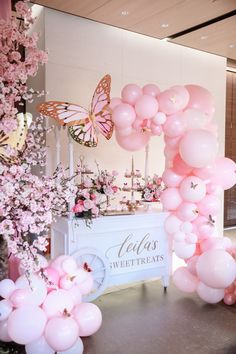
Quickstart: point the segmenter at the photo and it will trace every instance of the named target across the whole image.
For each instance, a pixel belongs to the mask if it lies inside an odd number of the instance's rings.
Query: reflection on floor
[[[141,284],[109,294],[104,295],[96,301],[97,305],[101,308],[103,315],[103,325],[99,332],[91,337],[84,339],[85,350],[84,354],[199,354],[236,354],[236,306],[229,307],[221,303],[217,305],[210,305],[205,303],[195,294],[184,294],[171,285],[168,289],[167,295],[163,293],[163,289],[159,281],[155,281]]]
[[[224,232],[224,236],[229,237],[236,246],[236,228],[231,228],[233,229],[225,229]]]

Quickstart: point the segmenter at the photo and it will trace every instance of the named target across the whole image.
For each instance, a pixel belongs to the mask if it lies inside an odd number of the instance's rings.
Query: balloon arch
[[[113,98],[110,105],[113,112],[112,116],[115,128],[117,142],[123,148],[129,151],[136,151],[146,146],[151,137],[164,133],[166,166],[162,177],[166,187],[160,198],[164,209],[169,212],[164,228],[173,244],[173,250],[178,257],[185,260],[186,266],[178,268],[173,275],[174,284],[183,291],[191,293],[196,291],[203,300],[210,303],[217,303],[223,299],[226,304],[230,305],[236,302],[236,248],[232,246],[230,238],[216,236],[215,218],[221,208],[221,201],[219,197],[222,191],[233,187],[236,182],[236,166],[234,161],[225,157],[218,157],[217,125],[213,122],[214,108],[214,102],[211,93],[206,89],[198,85],[175,86],[162,92],[155,84],[147,84],[142,88],[134,84],[128,84],[122,89],[121,98]]]

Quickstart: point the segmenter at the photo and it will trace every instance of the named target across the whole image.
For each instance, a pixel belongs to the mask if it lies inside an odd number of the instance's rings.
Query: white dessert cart
[[[87,227],[83,219],[76,219],[60,218],[52,225],[51,244],[51,254],[53,258],[61,254],[66,254],[71,255],[76,259],[79,264],[87,263],[92,270],[94,281],[94,290],[85,300],[90,301],[101,295],[106,288],[113,286],[154,278],[161,278],[165,291],[169,283],[169,277],[171,265],[171,254],[164,228],[164,222],[168,213],[160,212],[152,212],[132,215],[112,216],[102,216],[94,219],[91,228]]]

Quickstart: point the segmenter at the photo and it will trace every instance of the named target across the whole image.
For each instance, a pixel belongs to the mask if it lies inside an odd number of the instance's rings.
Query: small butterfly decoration
[[[89,266],[87,262],[84,262],[83,266],[84,270],[88,272],[92,272],[92,270]]]
[[[198,184],[194,184],[192,181],[191,184],[190,188],[193,189],[197,189],[195,188],[199,185]]]
[[[0,162],[6,165],[17,164],[21,163],[20,159],[25,149],[26,145],[25,143],[28,130],[32,121],[32,115],[29,113],[24,114],[20,112],[17,116],[17,120],[18,124],[17,129],[13,131],[9,134],[5,134],[2,130],[0,133]]]
[[[88,110],[79,105],[66,102],[54,101],[50,101],[43,103],[38,106],[38,111],[43,115],[55,119],[60,125],[69,127],[69,132],[73,139],[80,144],[90,147],[96,147],[98,143],[98,136],[99,131],[108,141],[111,137],[113,132],[112,112],[109,106],[110,102],[111,76],[109,75],[105,75],[98,84],[94,92],[90,106],[90,109]]]
[[[209,215],[208,219],[208,223],[212,226],[216,225],[215,224],[215,221],[212,217],[212,215]]]

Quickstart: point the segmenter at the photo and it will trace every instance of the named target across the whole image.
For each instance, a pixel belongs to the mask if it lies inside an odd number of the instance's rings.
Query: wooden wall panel
[[[232,72],[228,72],[227,75],[226,101],[226,128],[225,133],[226,131],[225,140],[225,156],[230,158],[236,161],[236,73]],[[236,185],[229,190],[225,191],[224,214],[224,227],[236,226]]]

